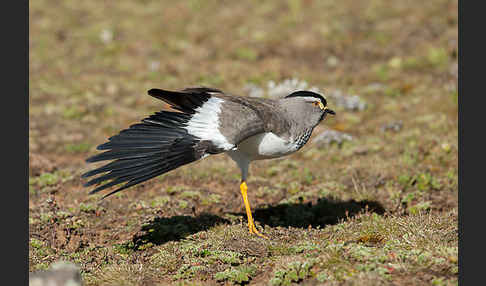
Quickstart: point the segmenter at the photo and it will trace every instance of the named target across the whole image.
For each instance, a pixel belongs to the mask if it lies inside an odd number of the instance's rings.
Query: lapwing
[[[299,150],[307,143],[314,129],[328,114],[335,115],[334,111],[328,108],[326,100],[321,94],[309,91],[296,91],[282,98],[274,99],[239,96],[234,96],[213,88],[198,87],[184,89],[180,91],[171,91],[159,89],[149,89],[148,94],[169,104],[172,109],[159,111],[109,138],[107,142],[98,146],[97,150],[108,150],[85,160],[89,162],[112,160],[108,164],[82,174],[84,178],[102,174],[86,182],[84,186],[100,185],[90,192],[90,195],[114,186],[119,185],[116,189],[107,194],[103,198],[168,172],[182,166],[214,154],[226,153],[234,160],[241,171],[240,190],[246,210],[249,232],[265,238],[255,227],[247,194],[247,182],[249,165],[252,161],[286,156]]]

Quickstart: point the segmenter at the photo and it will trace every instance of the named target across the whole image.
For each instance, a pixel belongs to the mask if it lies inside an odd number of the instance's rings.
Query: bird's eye
[[[321,103],[323,102],[318,101],[314,101],[313,104],[315,106],[317,106],[322,110],[325,108],[323,104]]]

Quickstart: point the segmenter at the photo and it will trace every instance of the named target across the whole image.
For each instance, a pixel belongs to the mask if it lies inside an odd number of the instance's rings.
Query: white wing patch
[[[216,147],[226,150],[228,150],[234,147],[234,145],[228,142],[226,138],[223,136],[219,130],[219,115],[221,111],[221,105],[225,100],[216,97],[212,97],[200,107],[194,110],[196,112],[192,117],[187,124],[185,128],[188,132],[188,133],[201,139],[202,140],[208,140],[212,142]]]

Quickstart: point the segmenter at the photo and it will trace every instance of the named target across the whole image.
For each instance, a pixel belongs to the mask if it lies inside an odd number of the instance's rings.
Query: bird
[[[171,106],[149,116],[121,131],[96,148],[105,152],[89,157],[85,162],[111,161],[102,166],[82,174],[83,178],[91,178],[83,187],[98,186],[88,193],[94,194],[114,186],[119,187],[103,196],[104,198],[180,167],[215,154],[225,153],[234,161],[241,171],[240,191],[246,211],[249,233],[265,238],[269,238],[258,231],[254,222],[248,196],[247,182],[250,163],[256,160],[272,159],[289,155],[301,149],[308,141],[315,127],[326,118],[327,114],[336,115],[334,111],[328,108],[326,99],[319,93],[301,89],[279,98],[265,98],[233,95],[214,88],[206,87],[190,87],[177,91],[173,91],[154,88],[147,91],[149,95]]]

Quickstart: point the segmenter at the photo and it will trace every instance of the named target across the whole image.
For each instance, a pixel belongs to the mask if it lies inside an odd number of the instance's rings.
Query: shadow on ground
[[[364,211],[374,212],[380,215],[386,213],[384,208],[379,202],[366,200],[358,202],[354,200],[340,201],[324,198],[320,198],[315,204],[309,203],[284,204],[258,209],[253,212],[254,219],[261,224],[273,227],[281,226],[282,227],[298,227],[302,228],[313,227],[323,227],[327,225],[337,224],[341,219],[345,220],[350,217]]]
[[[384,207],[379,203],[374,201],[358,201],[353,200],[345,201],[336,201],[325,198],[321,198],[315,204],[309,203],[284,204],[258,209],[253,212],[254,219],[261,224],[273,227],[279,226],[284,227],[299,227],[303,228],[312,227],[321,227],[338,223],[341,220],[345,220],[350,217],[361,212],[367,211],[376,213],[382,215],[385,211]],[[140,233],[134,236],[132,240],[135,248],[139,250],[139,246],[149,243],[156,245],[164,244],[169,241],[174,241],[182,239],[187,236],[207,229],[218,224],[228,224],[232,222],[219,216],[208,214],[202,214],[195,217],[187,216],[175,216],[168,218],[158,217],[143,226]],[[246,213],[231,213],[235,215],[246,217]]]
[[[164,244],[169,241],[176,241],[184,238],[187,236],[207,229],[218,224],[229,224],[230,221],[219,216],[208,214],[202,214],[195,217],[189,216],[175,216],[167,218],[163,217],[157,217],[143,226],[141,229],[141,233],[134,236],[132,242],[137,250],[140,246],[149,243],[156,245]]]

